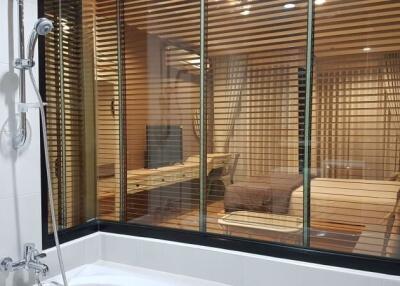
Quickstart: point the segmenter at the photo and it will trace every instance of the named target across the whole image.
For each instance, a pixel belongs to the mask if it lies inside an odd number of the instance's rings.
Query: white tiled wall
[[[34,242],[41,248],[41,209],[40,172],[40,154],[39,119],[37,110],[30,110],[28,114],[28,120],[31,131],[31,135],[25,149],[17,151],[12,148],[9,141],[10,135],[15,129],[15,103],[18,98],[19,73],[13,67],[14,58],[18,56],[18,23],[16,6],[17,0],[0,0],[0,257],[9,256],[15,259],[20,258],[22,245],[27,242]],[[25,8],[25,31],[27,39],[37,17],[37,5],[35,0],[24,0]],[[0,286],[7,285],[16,285],[20,286],[27,285],[26,277],[7,275],[0,272]],[[27,81],[27,102],[35,102],[35,97],[31,84]]]

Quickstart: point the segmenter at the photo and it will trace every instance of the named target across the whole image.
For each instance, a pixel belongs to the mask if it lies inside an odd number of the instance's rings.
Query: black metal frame
[[[44,139],[42,135],[42,126],[40,123],[40,137],[41,167],[41,203],[42,239],[42,245],[43,249],[49,248],[48,239],[48,200],[47,194],[48,186],[47,181],[45,161],[44,152]],[[39,90],[42,96],[43,101],[46,102],[46,98],[45,63],[45,45],[43,37],[38,37],[38,71],[39,81],[38,79]],[[38,0],[38,17],[44,17],[44,0]]]
[[[391,258],[370,256],[366,255],[341,253],[332,251],[320,250],[254,240],[243,238],[226,236],[217,234],[182,230],[159,227],[98,220],[94,219],[81,225],[58,232],[61,244],[99,231],[111,233],[153,238],[219,248],[275,257],[341,267],[400,276],[400,260]],[[46,249],[54,246],[54,240],[52,236],[48,231],[48,206],[47,185],[45,163],[45,159],[43,155],[43,136],[40,137],[42,156],[41,155],[42,202],[42,236],[43,248]],[[45,101],[45,52],[44,39],[40,36],[39,43],[39,87]],[[38,0],[39,17],[44,16],[44,0]]]

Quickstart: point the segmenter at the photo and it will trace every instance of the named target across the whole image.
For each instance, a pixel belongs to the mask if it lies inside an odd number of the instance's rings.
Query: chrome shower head
[[[52,31],[54,27],[52,21],[46,18],[39,18],[35,24],[31,34],[30,39],[28,46],[28,58],[32,64],[33,67],[34,63],[33,60],[34,56],[34,51],[38,36],[40,35],[45,36]]]
[[[52,21],[46,18],[39,18],[35,24],[34,26],[34,30],[36,31],[38,35],[42,35],[44,36],[46,35],[53,30],[54,27]]]

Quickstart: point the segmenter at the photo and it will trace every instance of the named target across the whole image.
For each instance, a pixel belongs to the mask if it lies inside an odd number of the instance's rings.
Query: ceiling
[[[268,53],[272,55],[297,55],[304,57],[307,35],[307,1],[303,0],[292,1],[282,0],[265,1],[249,0],[207,0],[206,28],[207,36],[207,50],[210,55],[245,54]],[[318,0],[320,5],[316,5],[315,18],[315,50],[316,56],[321,57],[379,52],[398,51],[400,46],[400,1],[376,0]],[[194,48],[198,48],[200,40],[200,1],[178,0],[155,1],[143,0],[126,0],[124,6],[125,24],[140,29],[164,39],[181,43]]]

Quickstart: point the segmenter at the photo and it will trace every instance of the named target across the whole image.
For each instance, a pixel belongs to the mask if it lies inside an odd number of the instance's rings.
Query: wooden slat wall
[[[146,125],[181,125],[184,129],[184,157],[186,158],[191,154],[196,153],[198,149],[198,143],[193,133],[192,122],[192,110],[198,103],[198,70],[187,62],[193,58],[199,58],[196,54],[191,53],[174,46],[172,42],[164,42],[160,38],[149,35],[142,31],[132,28],[131,24],[127,24],[125,32],[125,56],[126,72],[125,76],[127,97],[126,105],[127,111],[127,150],[128,170],[144,168],[145,164],[146,134]]]
[[[382,204],[390,206],[396,202],[396,193],[390,195],[391,199],[384,199],[391,193],[383,187],[384,181],[397,180],[399,169],[399,159],[398,143],[400,122],[398,117],[400,96],[398,92],[398,53],[400,46],[398,34],[400,30],[400,3],[396,1],[326,1],[325,5],[317,6],[315,17],[315,50],[312,148],[312,170],[318,177],[361,180],[366,183],[351,199],[365,202],[364,210],[355,207],[354,203],[346,205],[353,218],[347,215],[340,218],[336,215],[344,212],[343,208],[333,206],[341,204],[340,188],[316,187],[311,189],[312,197],[326,196],[332,203],[333,207],[319,213],[311,214],[312,218],[324,216],[343,224],[349,223],[365,225],[365,230],[359,241],[355,252],[373,255],[399,256],[399,214],[392,221],[383,218],[385,214],[389,216],[391,212],[382,212]],[[357,192],[348,184],[348,192]],[[368,189],[369,184],[378,184],[375,188]],[[395,214],[399,209],[392,209]],[[366,209],[375,208],[373,212]]]
[[[46,17],[53,21],[54,27],[53,33],[51,33],[47,36],[46,43],[46,55],[48,54],[53,55],[52,58],[48,57],[47,58],[45,69],[46,69],[46,101],[48,105],[46,109],[46,116],[48,133],[49,151],[51,155],[50,159],[51,165],[52,183],[54,202],[57,211],[56,214],[57,220],[60,226],[62,226],[60,211],[60,195],[62,194],[62,190],[61,161],[62,147],[61,143],[62,139],[61,132],[61,116],[59,107],[61,103],[60,90],[60,82],[59,75],[60,71],[59,62],[60,53],[56,52],[60,50],[58,38],[60,31],[58,19],[58,1],[45,1],[46,12],[47,10]]]
[[[208,74],[212,81],[214,90],[212,94],[214,105],[214,152],[225,152],[231,154],[231,161],[223,177],[209,181],[209,205],[208,212],[209,232],[221,232],[221,226],[216,222],[224,212],[224,200],[232,178],[234,184],[248,185],[259,181],[257,188],[262,188],[262,181],[273,173],[282,176],[299,174],[299,150],[300,146],[299,129],[303,129],[301,123],[304,117],[299,118],[299,111],[304,107],[299,100],[304,97],[304,88],[299,80],[299,69],[305,69],[306,23],[307,1],[296,1],[296,9],[286,11],[283,7],[285,1],[251,1],[238,4],[233,1],[208,1],[207,50],[213,64]],[[264,240],[274,240],[274,238],[266,236],[261,233],[257,234],[250,229],[243,228],[234,232],[233,235],[257,238]],[[248,207],[255,210],[260,201],[249,198]],[[284,225],[287,219],[283,218],[274,220],[273,224]],[[301,243],[298,239],[286,239],[287,243],[293,244]],[[236,211],[246,210],[243,206],[238,202]],[[256,216],[244,218],[250,221],[258,218]],[[237,166],[233,160],[238,157]]]
[[[82,209],[81,200],[83,181],[81,176],[82,170],[82,142],[83,122],[82,95],[80,75],[81,69],[80,61],[81,57],[81,10],[80,1],[69,1],[68,5],[62,5],[61,11],[62,34],[60,30],[59,21],[60,21],[58,1],[45,1],[45,15],[54,22],[55,28],[54,32],[49,34],[46,41],[46,100],[49,104],[47,108],[47,120],[49,136],[53,185],[56,206],[58,210],[57,217],[61,228],[67,228],[79,223]]]
[[[297,7],[287,10],[282,6],[288,1],[208,1],[207,21],[208,83],[213,105],[210,110],[213,127],[209,129],[213,147],[210,152],[227,152],[240,155],[234,178],[235,182],[252,182],[254,177],[262,178],[272,172],[295,173],[301,171],[302,134],[304,110],[304,76],[306,37],[306,1],[292,1]],[[317,7],[315,31],[315,65],[313,129],[313,147],[322,144],[313,149],[313,166],[318,175],[336,178],[389,179],[397,165],[397,133],[393,132],[396,125],[396,94],[389,101],[383,93],[388,92],[387,81],[382,73],[386,54],[398,50],[399,3],[394,1],[372,0],[355,1],[329,0]],[[166,1],[160,2],[136,1],[126,3],[126,20],[146,37],[154,36],[164,40],[179,42],[184,45],[198,49],[197,28],[197,19],[194,15],[198,3],[183,1]],[[209,231],[221,232],[216,220],[223,210],[221,182],[216,180],[212,185],[208,213]],[[322,172],[320,168],[325,160],[334,161],[341,157],[348,161],[361,158],[368,167],[361,170],[351,170]],[[350,149],[341,141],[344,134],[355,143]],[[241,94],[241,105],[237,115],[232,115],[238,98]],[[172,221],[176,224],[184,224],[189,216],[182,216],[183,223],[177,218]],[[317,245],[330,248],[333,244],[323,242]],[[373,50],[367,55],[363,49],[367,46]],[[252,236],[244,232],[235,235]],[[196,118],[194,129],[198,133]],[[381,239],[377,244],[383,245]]]
[[[208,7],[208,51],[210,55],[244,54],[261,51],[285,49],[289,46],[296,48],[305,48],[304,23],[307,17],[303,12],[307,4],[303,1],[290,1],[296,5],[296,9],[282,9],[287,0],[259,1],[210,1],[206,2]],[[396,1],[378,0],[357,0],[353,1],[337,0],[330,0],[323,5],[317,6],[318,12],[318,24],[315,28],[316,40],[321,44],[315,47],[319,56],[333,56],[349,54],[360,54],[364,44],[362,38],[369,37],[369,46],[374,47],[376,51],[396,51],[399,37],[395,37],[399,32],[397,28],[399,20],[398,14],[400,3]],[[177,39],[189,45],[198,46],[196,36],[198,21],[194,16],[198,8],[198,3],[194,1],[152,1],[143,0],[126,2],[126,21],[134,21],[137,28],[166,39]],[[251,5],[249,15],[245,16],[238,14],[246,9],[246,5]],[[339,10],[341,17],[340,21],[335,20]],[[368,14],[368,20],[363,16]]]
[[[120,220],[120,151],[120,134],[119,130],[120,118],[120,113],[119,108],[122,91],[119,90],[118,82],[119,78],[118,67],[118,52],[117,13],[116,1],[112,0],[98,0],[96,3],[96,13],[95,32],[96,36],[95,47],[96,81],[96,122],[97,136],[96,140],[97,158],[97,185],[98,217],[102,219],[116,220]]]
[[[294,0],[295,8],[285,9],[286,0],[260,1],[208,0],[207,5],[207,76],[209,153],[228,153],[239,158],[232,177],[234,182],[248,184],[274,174],[300,174],[302,169],[304,114],[304,81],[306,40],[307,0]],[[198,56],[200,48],[199,1],[172,0],[162,1],[136,0],[122,2],[122,44],[124,90],[118,90],[118,79],[117,13],[115,0],[97,0],[96,5],[95,48],[96,60],[97,120],[98,214],[100,218],[118,220],[120,207],[120,140],[125,137],[127,172],[143,169],[145,165],[146,125],[181,125],[183,132],[183,160],[199,154],[198,132],[199,86]],[[326,0],[325,4],[316,6],[315,41],[314,91],[312,121],[312,172],[320,177],[382,181],[397,178],[399,165],[398,129],[399,123],[398,69],[400,2],[383,0]],[[172,185],[167,188],[136,193],[127,190],[127,221],[187,229],[198,230],[198,180],[187,183]],[[356,233],[365,232],[361,239],[364,243],[356,252],[378,255],[398,256],[398,218],[393,219],[394,227],[388,232],[385,223],[376,224],[377,215],[363,212],[364,220],[335,220],[327,210],[323,217],[330,217],[328,232],[344,232],[348,229],[356,229]],[[233,165],[233,159],[220,178],[209,178],[207,230],[222,233],[221,227],[217,221],[223,214],[226,190],[231,183],[230,173]],[[49,108],[49,120],[54,126],[52,136],[54,159],[62,153],[59,130],[62,119],[58,110]],[[354,242],[342,237],[333,244],[326,239],[314,236],[320,242],[311,246],[344,251],[354,251]],[[71,72],[66,72],[67,91],[73,93],[80,88],[74,70],[79,64],[71,54]],[[57,94],[61,88],[57,75],[57,52],[53,64],[49,61],[49,75],[53,72],[53,81],[48,84],[49,94]],[[269,236],[244,229],[232,234],[266,240],[277,240]],[[125,104],[124,134],[120,134],[119,107],[121,103]],[[56,181],[54,186],[62,194],[62,185],[70,180]],[[48,49],[57,50],[57,41],[48,41]],[[292,206],[293,213],[301,214],[302,204]],[[311,188],[312,204],[319,193]],[[337,191],[334,187],[329,194],[334,202]],[[79,122],[79,115],[65,118]],[[319,217],[316,212],[311,214],[314,223]],[[281,225],[286,223],[285,218],[274,222]],[[318,222],[318,227],[327,227],[326,222]],[[362,196],[352,196],[353,200],[363,200]],[[300,240],[282,241],[298,244]],[[71,40],[66,46],[79,44]],[[68,136],[80,136],[67,132]],[[353,209],[355,213],[364,211]]]
[[[146,126],[163,125],[181,126],[182,132],[183,162],[187,161],[190,156],[199,154],[199,142],[193,128],[193,114],[199,109],[199,70],[195,63],[199,58],[198,45],[192,45],[179,39],[167,39],[160,35],[156,35],[142,29],[142,22],[153,21],[154,14],[162,22],[163,11],[158,11],[158,6],[162,9],[180,8],[185,11],[191,11],[191,16],[197,18],[196,23],[190,23],[195,28],[191,32],[191,36],[199,43],[199,3],[170,3],[139,1],[125,1],[123,7],[125,31],[124,35],[125,46],[124,50],[125,66],[126,101],[126,154],[128,174],[146,167]],[[141,223],[158,224],[167,219],[186,212],[198,207],[198,184],[195,180],[184,183],[169,184],[169,186],[133,194],[128,186],[127,205],[127,220]],[[198,215],[194,214],[190,218],[190,223],[174,223],[167,225],[171,227],[193,229],[197,229]],[[174,180],[169,175],[161,176],[160,180],[170,181]],[[172,32],[175,25],[171,23]]]
[[[400,7],[398,1],[329,1],[324,5],[316,7],[315,43],[316,57],[314,90],[315,94],[313,119],[314,141],[314,166],[325,176],[349,178],[380,179],[388,179],[394,175],[398,164],[393,160],[396,156],[397,120],[392,114],[397,113],[397,95],[389,98],[393,91],[388,88],[392,80],[388,80],[387,71],[396,64],[387,64],[385,58],[400,49],[400,42],[396,34],[399,30],[400,24]],[[357,160],[360,166],[331,166],[328,171],[323,161],[328,159],[335,160],[353,161],[357,165]],[[398,82],[394,81],[395,87]]]
[[[351,178],[377,180],[390,180],[399,171],[397,159],[399,154],[397,148],[398,129],[400,125],[399,118],[395,116],[396,107],[390,107],[399,103],[399,99],[397,95],[393,98],[388,98],[392,91],[390,85],[399,83],[387,81],[387,68],[384,54],[379,53],[366,56],[346,57],[343,63],[338,63],[337,59],[331,60],[320,60],[317,66],[315,83],[313,140],[315,143],[313,153],[315,172],[324,177],[341,178]]]

